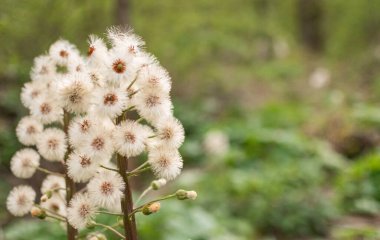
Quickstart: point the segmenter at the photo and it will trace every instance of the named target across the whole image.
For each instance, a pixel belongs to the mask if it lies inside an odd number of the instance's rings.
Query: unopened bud
[[[117,222],[118,222],[118,225],[123,226],[124,226],[124,222],[123,218],[119,218]]]
[[[188,199],[195,200],[197,197],[197,192],[193,191],[187,191],[187,195]]]
[[[182,200],[190,199],[192,200],[196,199],[197,195],[198,194],[194,191],[188,191],[180,189],[176,193],[177,199]]]
[[[166,185],[167,182],[166,179],[161,178],[161,179],[156,180],[152,181],[151,186],[153,190],[157,190],[165,185]]]
[[[46,214],[45,211],[38,207],[33,207],[30,212],[33,217],[38,217],[36,218],[44,219],[46,218]]]
[[[94,221],[90,221],[86,224],[86,228],[88,229],[92,229],[96,227],[95,226],[96,222]]]
[[[89,235],[86,238],[86,240],[107,240],[106,236],[104,234],[100,233],[93,233]]]
[[[153,202],[155,203],[147,204],[147,205],[143,207],[142,213],[145,215],[150,215],[150,214],[158,212],[160,208],[160,203],[158,202]]]
[[[52,191],[47,191],[46,193],[42,195],[40,200],[42,201],[40,202],[45,202],[52,197]]]
[[[45,194],[41,196],[40,201],[42,202],[46,202],[48,200],[48,196]]]
[[[177,199],[182,200],[188,199],[187,198],[187,191],[186,191],[182,189],[178,190],[177,189],[176,195]]]

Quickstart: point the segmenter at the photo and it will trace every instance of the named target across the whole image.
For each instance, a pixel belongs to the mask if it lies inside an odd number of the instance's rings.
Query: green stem
[[[64,222],[65,220],[66,222],[66,217],[63,216],[48,209],[41,207],[42,206],[38,204],[34,204],[34,206],[35,206],[46,212],[51,214],[59,218],[62,218]]]
[[[128,216],[129,218],[133,217],[134,214],[142,210],[144,206],[151,204],[155,202],[157,202],[161,201],[175,197],[176,197],[176,194],[171,194],[166,196],[153,200],[141,205],[133,210]]]
[[[143,197],[152,190],[152,188],[150,185],[148,188],[144,190],[137,200],[136,199],[135,203],[137,206],[138,202],[140,202]]]
[[[99,226],[107,229],[111,231],[123,239],[125,239],[127,238],[115,229],[112,227],[104,224],[98,223],[92,223],[96,226]]]
[[[116,169],[110,168],[103,165],[100,165],[100,167],[111,171],[120,172]]]
[[[123,216],[123,214],[118,213],[114,213],[106,211],[97,211],[97,213],[104,214],[112,215],[119,216]]]
[[[47,169],[39,167],[36,167],[37,170],[48,174],[56,175],[62,177],[64,177],[64,175],[56,172],[51,171]]]
[[[137,74],[134,80],[128,85],[127,90],[129,90],[137,80],[137,78],[138,74]]]
[[[53,215],[46,215],[46,217],[52,218],[58,220],[59,221],[66,222],[66,219],[63,219]]]
[[[140,175],[139,174],[150,169],[150,166],[147,167],[143,168],[136,171],[135,170],[131,172],[128,172],[127,175],[128,177]]]

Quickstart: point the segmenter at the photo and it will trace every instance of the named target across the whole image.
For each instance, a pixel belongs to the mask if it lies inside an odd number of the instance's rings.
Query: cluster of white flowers
[[[70,202],[66,202],[66,185],[64,175],[48,175],[41,186],[41,207],[67,219],[74,228],[81,229],[91,222],[99,208],[121,213],[121,200],[124,195],[125,181],[119,173],[109,168],[116,168],[112,161],[116,154],[129,159],[147,152],[148,159],[145,166],[149,166],[161,183],[175,178],[180,174],[183,164],[181,156],[178,151],[184,140],[184,130],[180,122],[173,115],[173,106],[170,99],[171,81],[169,74],[159,63],[156,58],[144,50],[144,42],[131,31],[122,31],[113,27],[107,32],[108,44],[96,36],[90,36],[87,56],[82,56],[74,45],[65,40],[59,40],[52,45],[47,54],[36,58],[31,73],[31,81],[26,83],[22,89],[21,96],[22,104],[29,109],[29,115],[21,119],[16,130],[19,141],[27,147],[17,152],[11,160],[11,170],[18,178],[31,178],[37,170],[41,170],[40,159],[62,163],[66,169],[65,173],[76,183],[88,183],[85,190],[75,194]],[[20,185],[12,190],[7,200],[7,205],[10,212],[17,216],[25,215],[33,206],[36,194],[32,188]]]

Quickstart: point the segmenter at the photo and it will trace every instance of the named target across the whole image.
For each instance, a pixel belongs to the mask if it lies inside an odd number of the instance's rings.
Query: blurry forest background
[[[141,239],[183,240],[306,239],[380,239],[380,20],[380,0],[161,0],[157,1],[141,0],[65,0],[0,0],[0,237],[10,240],[37,239],[63,239],[64,231],[57,225],[46,224],[34,219],[14,219],[5,209],[5,199],[11,186],[23,182],[12,177],[9,168],[9,159],[20,146],[13,132],[18,121],[26,112],[19,100],[21,86],[28,80],[33,58],[43,53],[53,42],[62,37],[77,45],[84,54],[87,50],[86,39],[91,32],[102,36],[107,28],[115,24],[129,23],[146,42],[148,51],[152,52],[170,72],[173,80],[173,94],[176,116],[184,123],[187,138],[181,150],[185,163],[184,174],[162,191],[171,192],[181,186],[198,191],[198,199],[194,201],[166,201],[158,214],[137,217]],[[151,182],[151,174],[144,179],[140,178],[134,183],[136,194],[141,191],[142,181]],[[39,182],[32,183],[38,189]]]

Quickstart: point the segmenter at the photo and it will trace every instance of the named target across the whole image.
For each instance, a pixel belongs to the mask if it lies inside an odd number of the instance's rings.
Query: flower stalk
[[[69,155],[71,152],[71,148],[69,145],[68,148],[65,154],[64,160],[65,166],[64,164],[65,170],[65,174],[66,194],[66,202],[69,203],[73,196],[76,190],[74,181],[69,177],[67,172],[68,172],[66,163]],[[75,240],[77,234],[77,230],[71,226],[67,220],[67,239],[70,240]],[[67,111],[64,111],[64,124],[63,129],[66,135],[68,132],[70,121],[71,116],[70,115]]]

